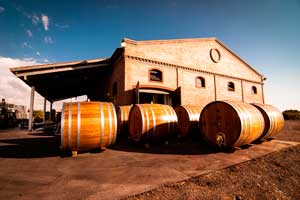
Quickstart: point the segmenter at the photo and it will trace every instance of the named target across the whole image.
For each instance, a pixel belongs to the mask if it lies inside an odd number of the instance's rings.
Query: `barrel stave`
[[[132,107],[129,116],[129,131],[130,139],[137,141],[156,141],[165,139],[175,132],[176,128],[177,118],[176,114],[172,107],[167,105],[157,104],[137,104]]]
[[[118,134],[126,133],[128,130],[128,123],[129,113],[132,106],[133,105],[129,105],[127,106],[119,106],[117,109],[117,114]]]
[[[178,120],[178,125],[179,133],[181,137],[185,137],[190,133],[193,131],[197,131],[198,133],[199,127],[199,120],[200,114],[203,108],[202,106],[182,105],[178,106],[177,105],[174,109],[176,113]]]
[[[216,101],[207,105],[203,110],[200,117],[200,124],[202,133],[204,137],[211,143],[218,146],[225,147],[234,147],[249,144],[255,140],[260,137],[264,128],[264,123],[263,118],[260,112],[253,106],[249,104],[241,102],[223,101]]]
[[[63,112],[61,124],[62,122],[62,133],[61,137],[62,143],[62,149],[72,151],[85,151],[108,146],[114,143],[116,138],[117,124],[116,119],[116,115],[114,107],[112,103],[100,102],[77,102],[75,103],[64,103],[62,112]]]
[[[253,105],[260,111],[264,118],[265,124],[265,128],[263,133],[259,139],[264,139],[273,137],[282,130],[282,129],[284,125],[284,119],[282,113],[276,108],[272,106],[267,104],[254,103],[251,105]]]

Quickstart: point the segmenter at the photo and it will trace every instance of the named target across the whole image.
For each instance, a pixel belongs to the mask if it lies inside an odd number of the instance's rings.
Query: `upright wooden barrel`
[[[178,120],[178,127],[179,133],[181,137],[185,137],[190,133],[193,131],[199,131],[199,122],[200,114],[203,108],[202,106],[182,105],[178,106],[177,105],[174,109],[176,113]]]
[[[259,138],[262,134],[264,129],[264,120],[262,114],[255,107],[250,104],[241,102],[223,101],[215,101],[205,106],[201,113],[200,118],[200,124],[201,132],[205,139],[212,144],[216,145],[220,147],[236,147],[248,144]]]
[[[121,106],[117,107],[117,120],[118,130],[118,134],[120,134],[128,132],[128,123],[129,113],[132,106],[133,105],[130,105],[126,106]]]
[[[146,142],[157,141],[165,140],[176,131],[177,118],[176,114],[174,110],[171,106],[167,105],[155,104],[135,104],[131,109],[129,116],[129,138],[136,142],[142,141]]]
[[[259,139],[264,139],[273,137],[282,130],[282,129],[284,125],[284,119],[282,113],[276,108],[270,105],[264,104],[254,103],[251,105],[253,105],[262,113],[265,123],[265,127],[263,133]]]
[[[61,124],[61,141],[62,149],[66,151],[83,151],[95,149],[108,146],[115,143],[117,135],[117,122],[115,110],[113,103],[99,102],[77,102],[75,103],[64,103],[62,111]]]

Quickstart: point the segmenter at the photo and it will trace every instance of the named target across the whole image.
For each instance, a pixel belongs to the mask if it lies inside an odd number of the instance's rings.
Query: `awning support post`
[[[50,108],[49,119],[51,122],[52,118],[52,107],[53,103],[54,102],[50,101]]]
[[[46,120],[46,104],[47,100],[44,96],[44,102],[43,115],[44,113],[43,118],[43,124],[45,124]]]
[[[28,129],[30,131],[32,131],[33,121],[33,116],[34,102],[34,98],[35,88],[33,85],[31,88],[30,106],[29,118],[29,122]]]

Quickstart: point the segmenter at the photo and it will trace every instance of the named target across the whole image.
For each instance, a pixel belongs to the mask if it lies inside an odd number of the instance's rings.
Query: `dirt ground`
[[[120,140],[117,144],[103,152],[91,152],[81,153],[76,157],[63,157],[58,148],[59,139],[51,133],[36,130],[32,132],[16,129],[0,130],[0,199],[16,199],[25,200],[38,199],[53,200],[86,199],[90,200],[99,199],[113,200],[124,198],[128,200],[163,199],[300,199],[300,146],[296,141],[300,142],[300,121],[287,121],[283,131],[273,140],[231,152],[219,152],[210,148],[203,143],[193,139],[186,141],[171,141],[167,144],[152,146],[148,149],[138,146],[128,144],[128,140]]]
[[[172,184],[161,186],[161,187],[147,192],[126,198],[126,200],[142,200],[147,199],[151,200],[184,199],[231,199],[235,200],[242,199],[300,199],[300,145],[280,151],[272,153],[268,155],[220,170],[219,170],[183,181]],[[300,121],[286,121],[285,126],[282,132],[276,136],[276,139],[300,142]]]

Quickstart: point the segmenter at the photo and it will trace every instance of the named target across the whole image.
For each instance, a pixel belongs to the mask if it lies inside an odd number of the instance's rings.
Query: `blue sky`
[[[263,1],[231,0],[225,1],[219,0],[213,1],[180,1],[166,0],[157,1],[153,0],[137,1],[130,0],[124,1],[109,0],[105,1],[81,1],[77,0],[71,1],[62,0],[58,1],[0,0],[0,57],[14,60],[35,63],[67,61],[103,57],[109,57],[115,49],[120,46],[121,39],[125,37],[137,40],[184,38],[207,37],[216,37],[223,42],[256,69],[268,78],[265,85],[266,101],[276,106],[282,110],[291,108],[300,109],[300,82],[298,77],[300,73],[300,63],[299,59],[300,53],[300,0],[281,1],[277,0]]]

